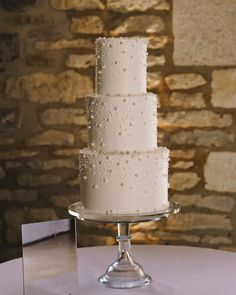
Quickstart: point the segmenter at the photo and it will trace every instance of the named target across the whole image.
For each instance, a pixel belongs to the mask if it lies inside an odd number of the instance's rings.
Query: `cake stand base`
[[[103,275],[97,280],[101,285],[112,288],[121,288],[119,289],[128,288],[132,288],[137,287],[151,283],[151,277],[144,272],[142,267],[138,263],[134,262],[132,258],[131,247],[130,241],[131,237],[129,233],[129,223],[118,223],[118,234],[117,239],[119,246],[118,254],[118,258],[115,262],[110,265],[104,275]]]
[[[108,267],[104,275],[100,276],[97,282],[106,287],[121,289],[126,289],[138,287],[149,284],[152,281],[151,277],[144,272],[142,266],[135,262],[132,257],[131,244],[131,237],[128,224],[153,220],[159,220],[167,217],[180,211],[180,207],[178,203],[174,202],[169,204],[168,208],[161,210],[142,214],[141,212],[133,215],[123,214],[111,215],[113,214],[99,214],[84,208],[81,202],[79,202],[69,206],[68,210],[70,214],[81,220],[106,223],[116,223],[118,226],[118,234],[117,238],[118,244],[118,259]]]
[[[98,282],[102,285],[110,288],[125,289],[138,287],[149,284],[151,281],[151,277],[143,272],[143,270],[141,266],[137,264],[134,263],[133,265],[127,264],[119,264],[115,262],[114,264],[110,265],[107,271],[103,276],[99,277]]]

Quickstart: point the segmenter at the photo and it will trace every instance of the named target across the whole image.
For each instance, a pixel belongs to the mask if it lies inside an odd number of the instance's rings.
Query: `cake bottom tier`
[[[158,148],[152,151],[127,153],[99,153],[86,149],[80,151],[79,159],[80,167],[80,190],[82,203],[85,208],[98,213],[112,214],[141,213],[151,212],[168,207],[168,170],[169,150],[165,148]]]

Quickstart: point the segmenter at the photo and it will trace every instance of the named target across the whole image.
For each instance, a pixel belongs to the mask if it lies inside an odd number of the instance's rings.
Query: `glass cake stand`
[[[180,205],[176,202],[169,203],[169,207],[160,211],[156,211],[147,213],[136,213],[135,215],[123,214],[100,214],[84,208],[80,201],[69,206],[68,211],[71,215],[81,220],[103,223],[116,223],[118,226],[118,234],[117,238],[118,244],[118,259],[108,267],[104,275],[103,275],[98,278],[98,282],[105,287],[124,289],[137,287],[149,284],[152,280],[151,277],[144,272],[142,266],[135,262],[132,257],[131,246],[131,237],[129,229],[129,224],[154,220],[159,220],[180,212]]]

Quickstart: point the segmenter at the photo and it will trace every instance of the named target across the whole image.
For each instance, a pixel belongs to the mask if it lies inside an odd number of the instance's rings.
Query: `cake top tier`
[[[96,73],[95,88],[97,94],[110,95],[134,95],[146,93],[146,69],[147,41],[143,38],[135,38],[98,38],[96,41]]]

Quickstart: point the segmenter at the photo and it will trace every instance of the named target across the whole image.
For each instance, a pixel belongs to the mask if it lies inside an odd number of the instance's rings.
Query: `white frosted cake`
[[[167,148],[157,147],[157,103],[156,94],[146,93],[146,67],[147,41],[142,38],[97,38],[96,43],[96,64],[95,93],[88,97],[87,106],[89,137],[88,148],[80,151],[79,159],[80,166],[81,200],[84,207],[98,213],[104,214],[148,213],[168,207],[168,168],[169,152]]]

